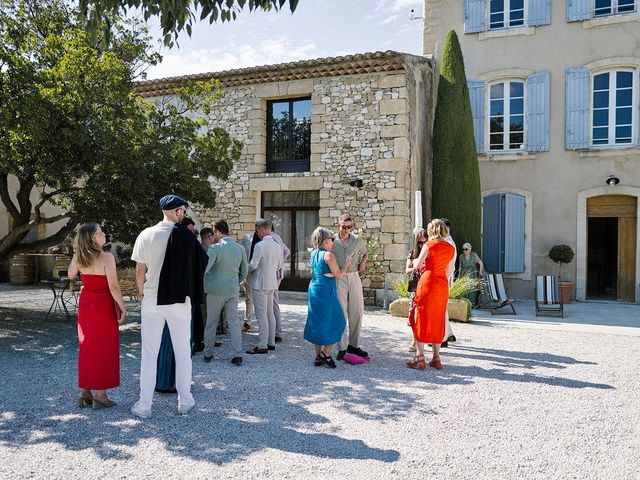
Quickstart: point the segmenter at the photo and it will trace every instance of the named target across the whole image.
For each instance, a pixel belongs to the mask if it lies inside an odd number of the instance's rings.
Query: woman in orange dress
[[[78,359],[78,385],[81,390],[77,403],[80,408],[89,407],[96,409],[115,406],[117,404],[108,398],[106,390],[117,387],[120,382],[119,357],[119,325],[124,322],[126,311],[117,276],[116,264],[113,255],[103,252],[102,248],[106,242],[106,236],[98,224],[93,223],[83,225],[79,228],[74,244],[75,252],[68,270],[69,279],[80,273],[83,285],[79,300],[78,317],[79,354]]]
[[[426,368],[424,349],[425,342],[433,345],[433,357],[429,363],[432,368],[442,369],[439,353],[442,340],[445,336],[445,317],[448,301],[449,290],[447,272],[447,268],[455,253],[453,246],[443,239],[449,234],[448,229],[443,221],[439,219],[433,219],[427,227],[428,242],[423,246],[419,256],[413,262],[413,271],[422,271],[409,317],[416,341],[416,354],[411,362],[407,362],[407,367],[422,369]]]

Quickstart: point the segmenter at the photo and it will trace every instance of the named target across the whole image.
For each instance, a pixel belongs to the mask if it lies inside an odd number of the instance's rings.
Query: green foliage
[[[61,0],[4,0],[0,10],[0,197],[12,220],[12,230],[0,240],[0,262],[17,253],[42,249],[60,242],[79,222],[99,222],[114,241],[130,245],[141,229],[159,220],[158,198],[172,192],[211,209],[216,202],[209,177],[226,178],[241,152],[242,143],[234,139],[223,128],[212,126],[210,115],[213,103],[223,95],[217,82],[194,82],[183,85],[173,97],[159,100],[154,104],[144,101],[134,91],[134,79],[142,64],[155,64],[160,58],[151,51],[146,31],[139,25],[112,19],[112,40],[106,50],[96,47],[85,30],[75,22],[76,12],[69,10]],[[67,222],[60,232],[43,240],[27,243],[23,240],[32,228],[58,221]],[[62,207],[66,213],[45,219],[40,210],[46,201]],[[18,179],[16,201],[9,196],[8,181],[10,174]]]
[[[565,244],[556,245],[551,248],[548,254],[549,258],[554,262],[559,264],[559,275],[561,275],[561,270],[562,264],[567,264],[571,262],[574,257],[574,253],[571,247]]]
[[[473,292],[477,291],[481,291],[483,287],[483,283],[482,279],[470,277],[471,276],[463,276],[455,279],[449,291],[449,298],[454,299],[460,299],[465,298],[465,296]]]
[[[111,33],[111,19],[125,13],[131,9],[139,11],[143,14],[145,22],[152,17],[159,17],[164,37],[164,43],[171,48],[178,37],[178,33],[184,30],[191,36],[193,24],[199,13],[199,20],[209,19],[210,25],[217,21],[226,22],[236,19],[238,13],[246,7],[251,11],[258,10],[269,11],[282,9],[288,2],[291,13],[295,11],[299,0],[181,0],[167,1],[147,0],[80,0],[79,7],[81,19],[86,22],[87,30],[96,38],[98,34],[102,32],[102,39],[109,41]]]
[[[452,29],[446,36],[440,69],[437,100],[434,124],[433,145],[432,214],[433,218],[447,218],[451,221],[453,237],[460,242],[469,242],[475,246],[480,245],[481,211],[481,200],[479,170],[473,130],[473,122],[463,58],[457,36]]]
[[[410,294],[408,290],[408,278],[406,275],[403,280],[397,280],[393,285],[394,290],[398,293],[401,298],[409,298]]]

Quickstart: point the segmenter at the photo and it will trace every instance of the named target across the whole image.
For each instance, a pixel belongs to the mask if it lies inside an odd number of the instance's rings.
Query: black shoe
[[[324,364],[331,368],[336,368],[337,366],[335,362],[331,356],[326,356],[325,354],[321,353],[320,352],[319,358]]]
[[[216,347],[220,347],[222,344],[222,342],[216,341],[214,341],[214,345],[212,346]]]
[[[206,354],[203,358],[204,362],[206,363],[210,363],[213,359],[213,355],[207,356]]]
[[[324,363],[322,359],[321,359],[319,355],[317,357],[316,355],[314,362],[314,366],[319,367],[317,366],[322,366]]]
[[[231,363],[238,366],[241,366],[243,361],[242,357],[234,357],[233,359],[232,357]]]
[[[455,335],[453,335],[449,336],[446,340],[448,342],[456,342],[457,339],[456,339]]]
[[[279,336],[276,336],[275,339],[275,343],[281,343],[283,340],[283,338]]]
[[[345,355],[347,352],[347,350],[341,350],[337,352],[336,360],[341,361],[343,360]]]
[[[269,351],[275,351],[276,347],[271,345],[268,345],[267,347]]]
[[[265,348],[265,349],[260,348],[256,346],[253,349],[249,350],[246,351],[247,354],[267,354],[269,350]]]
[[[367,358],[369,356],[367,352],[363,350],[358,347],[354,347],[350,345],[349,345],[347,349],[347,352],[361,357],[363,358]]]
[[[191,354],[192,356],[196,353],[201,352],[203,351],[205,347],[204,343],[200,343],[198,344],[194,344],[193,348],[192,346]]]
[[[441,343],[440,347],[443,348],[447,348],[449,347],[448,342],[449,341],[445,341]]]

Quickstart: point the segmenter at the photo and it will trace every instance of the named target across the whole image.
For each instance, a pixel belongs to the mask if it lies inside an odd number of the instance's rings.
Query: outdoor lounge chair
[[[507,295],[502,274],[486,274],[484,281],[484,296],[487,300],[478,308],[491,310],[492,315],[496,313],[504,314],[509,313],[506,311],[498,311],[504,307],[511,308],[513,315],[517,314],[513,305],[514,299],[510,299]]]
[[[563,305],[561,302],[559,290],[559,285],[560,281],[558,276],[536,276],[535,291],[535,296],[536,316],[542,315],[563,317]]]

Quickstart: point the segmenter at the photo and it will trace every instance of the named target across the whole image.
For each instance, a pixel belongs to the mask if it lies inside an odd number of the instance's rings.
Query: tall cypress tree
[[[460,251],[460,245],[464,242],[470,242],[476,250],[480,252],[481,206],[480,179],[469,94],[465,72],[463,57],[458,38],[454,30],[449,30],[445,41],[439,75],[437,102],[434,123],[433,146],[432,201],[432,217],[437,218],[448,218],[452,226],[452,233]]]

